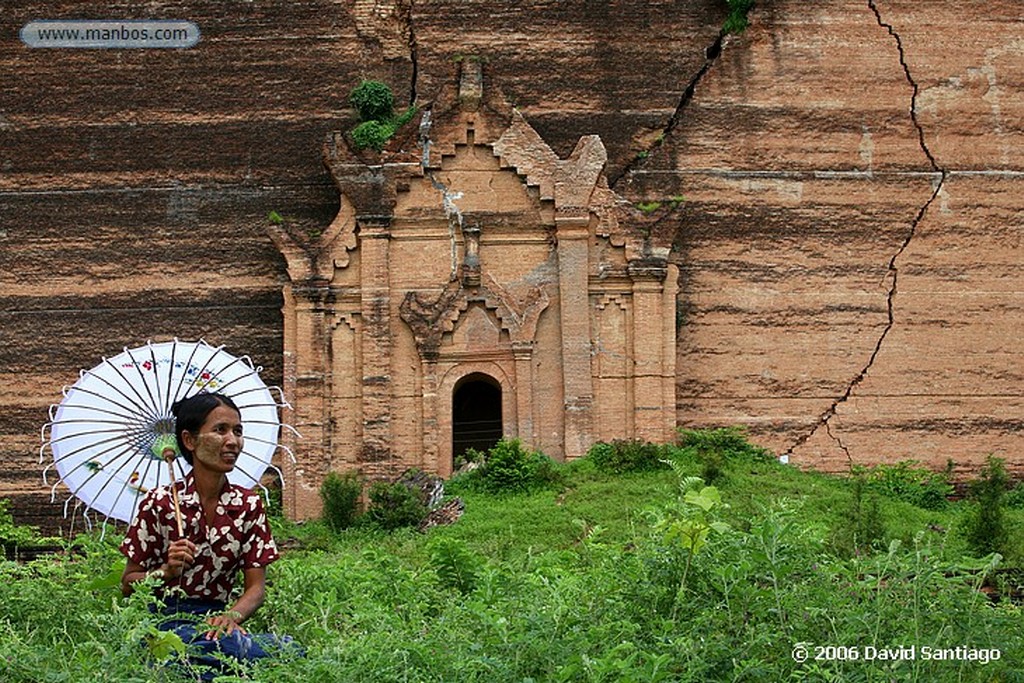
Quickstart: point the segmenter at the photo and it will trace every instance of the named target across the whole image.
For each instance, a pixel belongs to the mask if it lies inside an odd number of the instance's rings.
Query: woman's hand
[[[208,618],[207,623],[212,627],[204,635],[206,639],[217,640],[221,635],[230,636],[237,630],[241,635],[247,635],[247,631],[239,624],[254,613],[264,601],[265,591],[265,567],[252,567],[244,569],[244,589],[242,594],[230,609],[221,614]]]
[[[161,567],[165,579],[171,579],[178,578],[193,562],[195,557],[197,546],[187,538],[183,538],[172,542],[169,547],[167,562]]]
[[[241,613],[235,610],[229,610],[221,614],[208,618],[207,622],[212,628],[203,635],[207,640],[217,640],[221,635],[230,636],[236,630],[245,636],[247,632],[240,624],[242,617]]]
[[[198,547],[191,541],[187,539],[180,539],[171,543],[168,550],[168,560],[155,570],[147,570],[143,565],[131,560],[127,561],[121,579],[121,589],[123,595],[128,596],[134,591],[133,584],[150,577],[165,581],[178,578],[186,568],[193,563]]]

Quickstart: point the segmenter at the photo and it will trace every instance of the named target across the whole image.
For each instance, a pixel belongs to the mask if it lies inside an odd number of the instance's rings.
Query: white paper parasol
[[[64,388],[64,400],[50,408],[50,421],[43,429],[43,439],[49,426],[53,461],[44,470],[44,481],[49,470],[55,467],[60,479],[51,489],[53,499],[61,482],[72,492],[65,502],[65,515],[74,496],[106,518],[130,521],[144,492],[170,482],[173,474],[163,460],[150,450],[157,436],[174,433],[174,419],[170,408],[175,401],[205,391],[221,393],[231,398],[240,409],[245,445],[228,477],[231,482],[248,488],[256,487],[271,464],[272,457],[279,446],[278,439],[280,428],[292,429],[279,421],[278,408],[290,406],[274,397],[247,356],[237,357],[204,342],[175,341],[151,344],[124,351],[89,370],[83,370],[74,386]],[[174,479],[183,476],[191,467],[180,456],[172,461]],[[45,442],[40,457],[45,457]]]

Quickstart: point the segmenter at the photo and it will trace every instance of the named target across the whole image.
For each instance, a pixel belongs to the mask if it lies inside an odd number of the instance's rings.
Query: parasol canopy
[[[176,339],[170,342],[150,343],[102,360],[95,368],[81,371],[79,380],[73,386],[64,388],[64,400],[50,408],[50,422],[44,427],[41,457],[45,458],[45,433],[48,426],[53,460],[44,470],[44,481],[52,468],[60,478],[51,488],[52,500],[61,482],[70,490],[63,513],[67,516],[69,502],[75,497],[107,519],[132,520],[141,497],[149,490],[185,475],[191,468],[182,457],[173,458],[169,468],[153,448],[154,442],[174,434],[175,421],[170,408],[176,401],[204,391],[225,394],[239,406],[244,433],[244,447],[228,477],[231,483],[250,488],[261,485],[259,480],[271,465],[271,459],[279,446],[278,439],[280,428],[292,429],[279,421],[278,408],[289,407],[276,387],[280,401],[258,376],[262,368],[254,367],[248,356],[235,356],[204,341],[184,342]]]

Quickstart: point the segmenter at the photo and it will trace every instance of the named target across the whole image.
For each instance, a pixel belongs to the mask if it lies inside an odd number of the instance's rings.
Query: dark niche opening
[[[462,378],[456,385],[453,392],[453,409],[452,413],[453,435],[453,461],[457,460],[470,448],[485,452],[499,441],[503,434],[502,411],[502,395],[500,384],[490,376],[480,373],[475,373]]]

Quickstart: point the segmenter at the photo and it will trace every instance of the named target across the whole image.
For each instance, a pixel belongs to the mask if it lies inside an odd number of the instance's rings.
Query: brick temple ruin
[[[319,506],[315,488],[326,471],[360,468],[372,476],[396,476],[407,463],[440,472],[471,439],[507,433],[560,458],[605,434],[638,434],[669,418],[650,386],[673,371],[671,355],[659,361],[648,308],[677,289],[674,311],[662,310],[666,348],[674,335],[674,423],[683,428],[743,427],[751,441],[802,468],[834,473],[910,459],[968,481],[992,454],[1024,477],[1024,343],[1024,124],[1024,25],[1013,2],[996,2],[975,10],[955,3],[756,3],[742,36],[720,36],[727,6],[722,2],[652,3],[336,3],[312,0],[300,4],[246,3],[244,17],[215,3],[189,5],[204,38],[194,49],[56,52],[29,48],[13,38],[0,46],[0,62],[12,74],[0,119],[0,207],[9,220],[0,229],[0,491],[19,523],[68,529],[40,476],[40,428],[63,387],[105,355],[152,340],[203,339],[260,363],[266,383],[285,386],[299,412],[282,414],[305,435],[292,446],[301,461],[284,472],[291,509],[305,515]],[[355,125],[346,94],[367,76],[390,84],[397,100],[423,107],[380,154],[350,149],[342,132],[329,136],[326,167],[319,149],[326,133]],[[47,2],[9,8],[12,28],[68,8]],[[563,344],[565,328],[588,326],[578,348]],[[287,217],[269,238],[266,216]],[[457,405],[481,409],[453,420]],[[586,254],[588,272],[568,270]],[[480,79],[467,55],[480,55]]]
[[[289,280],[284,293],[284,389],[295,410],[292,422],[302,434],[296,464],[285,463],[285,507],[290,516],[303,518],[319,512],[319,486],[328,471],[357,471],[370,478],[392,477],[411,466],[448,477],[456,457],[467,447],[482,448],[502,437],[514,438],[557,459],[577,458],[599,439],[629,438],[662,441],[672,438],[675,426],[677,268],[668,261],[670,244],[640,229],[639,212],[609,188],[605,173],[607,153],[599,136],[582,136],[569,158],[560,158],[498,92],[485,92],[479,62],[462,63],[458,84],[424,111],[418,129],[413,124],[381,154],[354,149],[343,132],[329,134],[322,154],[342,197],[338,216],[322,234],[297,231],[285,223],[271,226],[272,238],[286,259]]]

